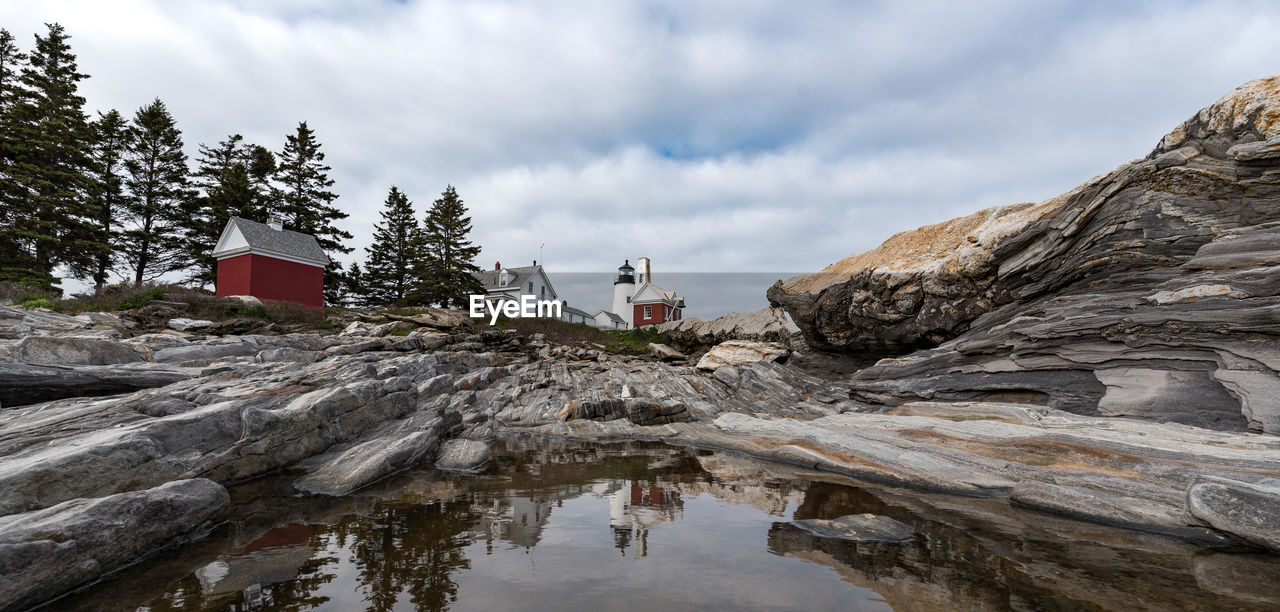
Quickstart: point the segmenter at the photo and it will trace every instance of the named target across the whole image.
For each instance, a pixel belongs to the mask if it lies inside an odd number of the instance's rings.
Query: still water
[[[502,443],[487,474],[464,475],[422,470],[403,474],[340,499],[293,494],[288,474],[233,487],[233,519],[209,538],[156,556],[51,607],[58,609],[187,610],[668,610],[1209,609],[1274,609],[1280,605],[1280,557],[1239,550],[1213,549],[1168,537],[1082,523],[990,502],[858,483],[729,454],[637,443],[587,445],[540,438],[515,438]],[[861,541],[817,536],[795,522],[867,513],[890,517],[914,528],[916,535],[907,542]]]

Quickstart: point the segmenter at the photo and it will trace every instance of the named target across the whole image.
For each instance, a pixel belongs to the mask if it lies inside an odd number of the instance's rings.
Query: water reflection
[[[233,489],[235,520],[213,537],[141,564],[57,606],[61,609],[237,610],[284,609],[381,610],[723,608],[748,609],[1050,609],[1275,608],[1280,600],[1271,587],[1280,576],[1280,559],[1273,556],[1209,549],[1171,538],[1087,524],[1014,509],[1000,503],[834,481],[830,475],[809,474],[732,455],[640,444],[586,446],[548,440],[516,439],[494,454],[495,470],[487,476],[448,475],[425,470],[409,473],[340,499],[294,495],[286,478],[259,481]],[[791,522],[866,513],[890,517],[914,527],[919,535],[905,544],[818,537]]]

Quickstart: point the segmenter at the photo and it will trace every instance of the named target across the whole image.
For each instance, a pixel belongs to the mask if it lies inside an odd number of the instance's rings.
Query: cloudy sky
[[[324,146],[360,257],[389,186],[398,185],[422,209],[451,182],[471,208],[481,264],[528,265],[545,242],[543,259],[552,271],[608,271],[625,259],[648,254],[658,271],[807,272],[877,244],[893,233],[999,204],[1043,200],[1148,151],[1172,127],[1246,80],[1280,72],[1280,4],[1263,2],[795,2],[313,1],[48,1],[0,3],[0,23],[28,47],[45,22],[62,22],[89,80],[81,88],[92,110],[134,110],[158,95],[176,116],[193,158],[198,143],[213,143],[237,132],[276,151],[299,120],[309,121]]]

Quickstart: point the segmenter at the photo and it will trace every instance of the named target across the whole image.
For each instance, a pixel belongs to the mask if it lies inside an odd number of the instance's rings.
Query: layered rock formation
[[[1280,132],[1280,76],[1245,83],[1174,130],[1145,159],[1134,161],[1047,202],[993,208],[959,219],[895,235],[877,249],[842,260],[818,273],[783,280],[769,290],[770,301],[785,308],[813,346],[855,353],[904,356],[884,360],[855,374],[855,398],[890,405],[917,400],[1030,402],[1083,414],[1142,417],[1222,429],[1280,432],[1280,343]]]

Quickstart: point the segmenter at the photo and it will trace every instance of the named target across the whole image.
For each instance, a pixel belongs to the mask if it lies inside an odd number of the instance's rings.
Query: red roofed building
[[[216,295],[221,296],[249,295],[262,300],[289,302],[316,308],[323,308],[324,269],[330,261],[313,236],[284,229],[281,220],[273,217],[266,224],[233,217],[228,222],[213,252],[217,262]]]

